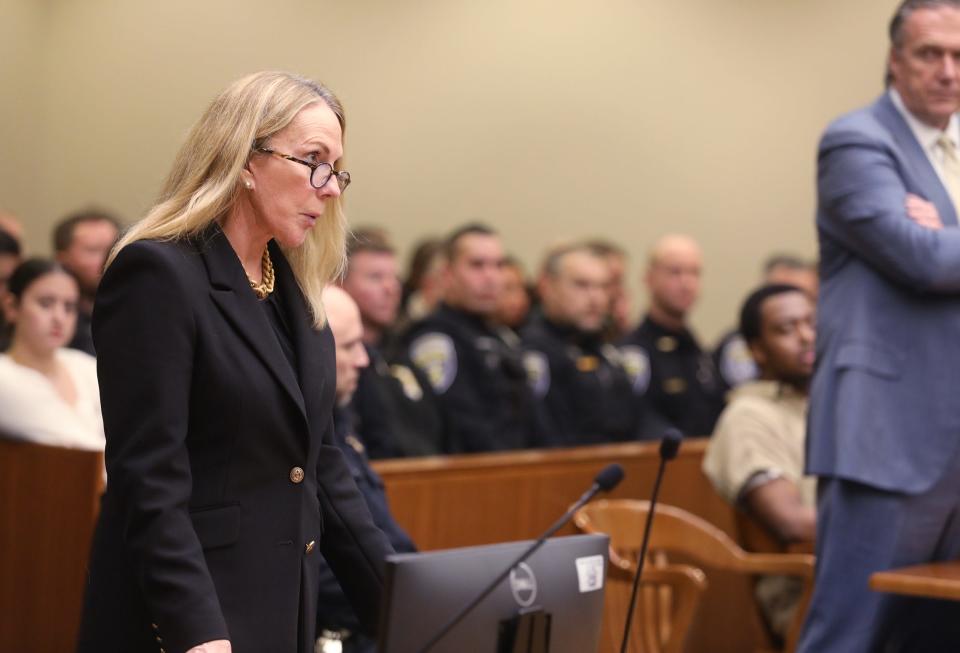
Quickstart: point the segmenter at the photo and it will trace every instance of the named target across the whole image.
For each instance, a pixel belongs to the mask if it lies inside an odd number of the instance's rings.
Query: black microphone
[[[519,556],[512,562],[485,588],[470,602],[455,614],[419,651],[425,653],[434,646],[493,591],[498,585],[506,579],[514,568],[528,558],[542,546],[547,539],[565,525],[572,517],[575,512],[593,498],[597,493],[609,491],[618,485],[624,477],[624,469],[618,464],[614,463],[607,466],[597,474],[591,487],[549,528]]]
[[[620,653],[626,653],[632,620],[635,609],[638,590],[643,568],[657,499],[667,461],[674,459],[677,455],[683,436],[679,430],[671,427],[663,436],[659,450],[660,462],[651,497],[635,577],[633,581],[631,597],[628,609]]]

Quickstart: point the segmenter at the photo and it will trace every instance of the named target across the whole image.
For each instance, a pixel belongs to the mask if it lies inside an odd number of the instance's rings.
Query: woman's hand
[[[909,218],[921,226],[936,230],[942,229],[943,225],[936,207],[932,202],[929,202],[916,195],[907,193],[905,207]]]
[[[217,640],[201,644],[188,650],[186,653],[232,653],[231,643],[227,640]]]

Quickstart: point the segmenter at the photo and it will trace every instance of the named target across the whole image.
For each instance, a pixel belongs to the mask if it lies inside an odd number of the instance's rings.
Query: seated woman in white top
[[[104,450],[105,441],[100,406],[95,359],[86,353],[63,348],[71,340],[75,328],[79,293],[77,281],[55,262],[41,259],[30,259],[18,266],[9,279],[7,295],[2,299],[8,322],[13,327],[11,344],[6,353],[0,355],[0,437],[79,449]]]

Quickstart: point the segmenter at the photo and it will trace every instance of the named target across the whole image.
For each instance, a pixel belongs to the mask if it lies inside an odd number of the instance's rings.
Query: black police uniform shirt
[[[441,405],[447,427],[447,452],[452,453],[493,451],[525,448],[534,444],[536,424],[518,337],[508,330],[493,328],[484,318],[441,304],[433,313],[411,327],[404,340],[407,344],[409,357],[426,375]]]
[[[736,328],[726,333],[721,339],[714,350],[713,355],[714,364],[725,392],[747,382],[759,379],[759,371],[745,340]]]
[[[636,392],[644,393],[655,410],[687,436],[709,436],[724,405],[724,391],[709,354],[702,351],[692,333],[685,329],[677,331],[662,326],[647,316],[641,324],[621,342],[620,349]]]
[[[600,333],[591,334],[550,320],[539,312],[531,316],[529,323],[521,332],[524,354],[524,361],[543,432],[540,444],[544,446],[566,446],[632,440],[641,436],[646,401],[642,395],[635,393],[632,382],[624,366],[620,352],[616,347],[603,341]]]
[[[404,350],[389,357],[376,347],[367,345],[366,349],[371,363],[360,372],[357,388],[351,403],[357,433],[365,445],[367,455],[372,459],[435,455],[445,451],[445,426],[440,406],[426,375],[406,358]]]
[[[356,484],[367,505],[374,522],[384,533],[397,553],[415,552],[416,548],[411,538],[395,520],[390,511],[382,479],[370,466],[361,440],[355,434],[349,408],[337,406],[334,410],[334,444],[343,452],[344,458]],[[359,621],[328,564],[321,559],[318,589],[318,633],[326,630],[358,632],[360,626]]]

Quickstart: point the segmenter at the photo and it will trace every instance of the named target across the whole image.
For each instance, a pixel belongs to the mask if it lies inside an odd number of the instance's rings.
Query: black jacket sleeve
[[[196,327],[189,301],[189,290],[178,274],[183,250],[144,240],[125,247],[107,271],[99,289],[93,320],[105,430],[107,435],[106,466],[111,493],[121,501],[123,539],[151,618],[163,633],[166,650],[184,650],[206,641],[229,638],[216,591],[188,512],[192,483],[186,440]]]

